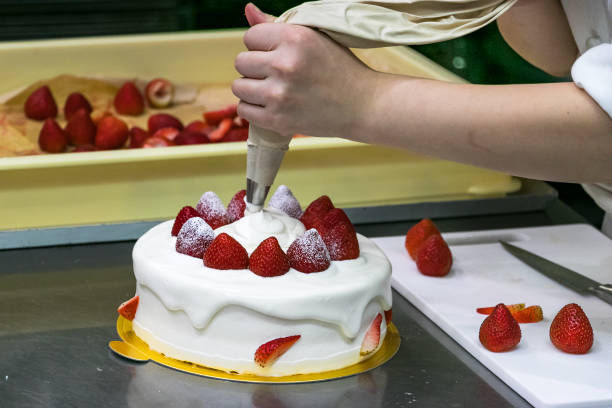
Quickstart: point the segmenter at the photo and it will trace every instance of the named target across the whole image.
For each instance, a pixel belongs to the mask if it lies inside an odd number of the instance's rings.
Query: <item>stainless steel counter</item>
[[[522,407],[529,405],[398,294],[394,292],[393,319],[401,334],[402,344],[396,356],[383,366],[365,374],[337,380],[310,384],[282,385],[245,384],[204,378],[177,372],[154,363],[134,364],[113,355],[107,348],[108,340],[119,339],[115,332],[116,306],[133,295],[135,287],[131,264],[132,241],[125,242],[8,250],[0,251],[0,407],[105,407],[246,407],[269,408],[296,407]],[[500,214],[435,220],[442,231],[467,230],[585,222],[558,200],[544,210],[517,214]],[[404,234],[412,222],[395,221],[391,223],[357,225],[358,231],[370,236]]]

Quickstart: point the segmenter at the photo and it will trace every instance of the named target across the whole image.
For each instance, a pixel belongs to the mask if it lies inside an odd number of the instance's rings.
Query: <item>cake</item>
[[[384,254],[371,240],[357,233],[342,210],[334,208],[327,195],[317,199],[303,212],[288,188],[281,185],[263,211],[252,213],[245,209],[244,191],[238,192],[226,209],[214,193],[206,192],[195,207],[184,207],[175,219],[156,225],[139,238],[133,249],[133,266],[137,284],[135,297],[120,307],[120,313],[132,321],[133,331],[152,349],[172,358],[232,373],[274,376],[314,373],[343,368],[373,356],[383,344],[391,314],[390,263]]]

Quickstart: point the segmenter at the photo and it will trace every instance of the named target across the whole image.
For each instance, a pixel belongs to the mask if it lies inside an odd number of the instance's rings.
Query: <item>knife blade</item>
[[[499,241],[504,249],[527,265],[553,280],[581,294],[592,294],[604,301],[612,305],[612,285],[608,284],[602,284],[581,274],[533,253],[503,241]]]

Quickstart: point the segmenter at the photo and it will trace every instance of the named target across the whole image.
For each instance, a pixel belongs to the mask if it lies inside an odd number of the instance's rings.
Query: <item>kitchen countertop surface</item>
[[[118,340],[115,327],[117,305],[134,295],[135,286],[131,257],[133,241],[122,242],[6,250],[0,251],[0,404],[3,408],[70,407],[246,407],[269,408],[300,407],[528,407],[528,404],[397,293],[393,297],[393,320],[402,337],[401,347],[395,357],[383,366],[361,375],[319,383],[284,385],[247,384],[210,379],[174,371],[151,362],[144,364],[131,363],[113,355],[107,346],[109,340]],[[546,209],[532,212],[434,219],[443,232],[577,223],[586,222],[559,200],[555,200]],[[372,237],[404,234],[414,221],[356,225],[358,232]]]

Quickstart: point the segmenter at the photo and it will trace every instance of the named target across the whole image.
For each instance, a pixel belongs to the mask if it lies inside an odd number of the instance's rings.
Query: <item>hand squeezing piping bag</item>
[[[246,196],[247,210],[250,212],[255,212],[262,209],[267,195],[270,188],[273,183],[280,166],[285,153],[288,149],[291,138],[282,136],[277,133],[251,125],[249,127],[249,136],[247,142],[247,175]]]

